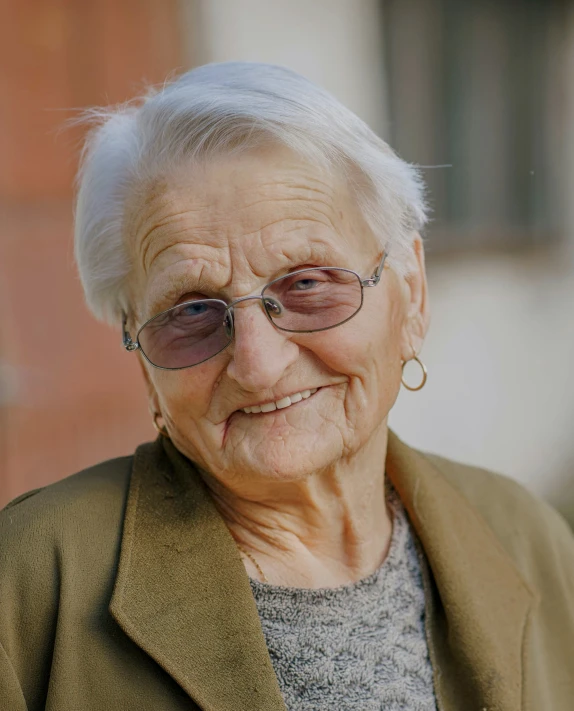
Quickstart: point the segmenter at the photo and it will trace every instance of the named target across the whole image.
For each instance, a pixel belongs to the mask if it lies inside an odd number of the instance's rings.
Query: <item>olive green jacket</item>
[[[166,440],[140,446],[134,456],[105,462],[44,489],[21,496],[0,513],[0,710],[5,711],[184,711],[286,711],[268,653],[249,582],[234,542],[193,466]],[[386,471],[403,501],[426,554],[427,633],[439,711],[572,711],[574,707],[574,540],[564,521],[552,510],[506,478],[410,449],[390,432]]]

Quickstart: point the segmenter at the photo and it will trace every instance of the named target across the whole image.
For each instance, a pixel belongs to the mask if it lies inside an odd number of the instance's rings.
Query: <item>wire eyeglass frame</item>
[[[362,279],[358,273],[353,270],[340,267],[309,267],[286,274],[271,281],[262,288],[260,293],[239,298],[229,303],[221,299],[201,299],[177,304],[156,314],[145,321],[138,330],[135,341],[131,337],[127,327],[128,316],[126,312],[122,310],[122,343],[124,348],[130,352],[139,350],[145,358],[153,367],[163,370],[181,370],[196,366],[214,357],[227,348],[234,338],[234,327],[233,308],[238,304],[250,300],[261,300],[263,311],[273,326],[279,330],[291,333],[310,333],[328,330],[342,325],[356,316],[362,308],[364,288],[375,287],[380,281],[388,254],[385,250],[377,267],[370,277]],[[283,328],[275,322],[269,312],[269,308],[281,310],[281,305],[275,298],[265,295],[265,290],[288,277],[293,277],[308,272],[325,271],[334,270],[351,274],[356,277],[361,287],[361,302],[357,309],[352,315],[337,323],[323,328],[298,330]],[[155,319],[172,311],[190,304],[204,303],[206,302],[217,302],[225,307],[223,322],[229,317],[229,340],[224,346],[206,358],[190,365],[171,367],[160,366],[152,362],[143,349],[139,341],[140,335],[147,325]]]

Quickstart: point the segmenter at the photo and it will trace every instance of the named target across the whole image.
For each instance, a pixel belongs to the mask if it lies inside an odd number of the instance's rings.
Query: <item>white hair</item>
[[[124,241],[123,226],[126,200],[133,190],[187,160],[200,159],[227,152],[233,153],[269,142],[284,145],[318,165],[342,170],[356,199],[366,223],[390,254],[390,261],[398,271],[404,273],[414,234],[426,223],[426,216],[423,183],[415,167],[403,161],[364,122],[327,92],[291,70],[273,65],[242,62],[203,65],[127,104],[109,109],[93,109],[82,117],[96,124],[89,133],[82,155],[75,215],[75,254],[88,306],[98,319],[117,323],[123,310],[129,310],[127,284],[131,268],[130,257]]]

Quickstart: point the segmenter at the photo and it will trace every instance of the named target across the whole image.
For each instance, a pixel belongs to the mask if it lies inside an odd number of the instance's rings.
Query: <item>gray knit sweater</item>
[[[388,556],[378,570],[368,577],[352,585],[328,589],[304,589],[273,586],[252,580],[251,584],[272,662],[289,711],[436,711],[432,671],[426,641],[424,620],[425,604],[420,564],[413,535],[406,514],[396,493],[389,491],[389,502],[394,513],[392,538]]]

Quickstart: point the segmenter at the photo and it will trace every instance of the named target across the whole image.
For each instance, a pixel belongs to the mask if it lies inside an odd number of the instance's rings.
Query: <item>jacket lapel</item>
[[[248,579],[231,535],[215,508],[195,469],[167,441],[165,454],[161,441],[139,447],[135,456],[125,521],[119,568],[110,611],[122,629],[168,673],[204,711],[285,711],[285,706],[268,653]]]
[[[164,669],[168,672],[204,711],[286,711],[268,653],[247,576],[231,535],[215,508],[197,470],[168,442],[158,441],[138,448],[135,457],[125,520],[119,568],[110,611],[122,629]],[[522,650],[526,621],[534,598],[486,523],[431,459],[410,448],[389,431],[386,471],[404,503],[423,548],[432,573],[426,575],[427,629],[440,711],[520,711],[522,690]]]
[[[433,459],[406,446],[390,431],[386,469],[406,508],[424,551],[433,576],[426,576],[427,598],[427,628],[431,657],[435,671],[435,688],[444,711],[519,711],[522,707],[523,672],[522,665],[523,642],[528,614],[535,597],[520,576],[513,563],[481,516],[439,470]]]

